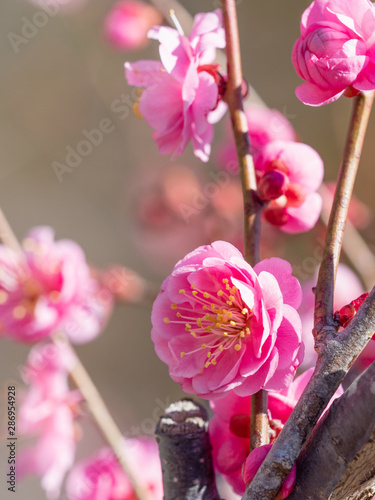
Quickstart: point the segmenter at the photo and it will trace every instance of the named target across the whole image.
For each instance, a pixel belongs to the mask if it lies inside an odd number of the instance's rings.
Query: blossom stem
[[[138,500],[146,500],[148,498],[143,490],[137,483],[131,470],[125,459],[122,446],[123,438],[120,431],[116,425],[96,387],[85,369],[66,336],[61,334],[52,335],[53,342],[59,347],[61,347],[61,343],[68,344],[75,358],[75,365],[70,372],[70,377],[80,391],[90,410],[92,415],[103,435],[112,449],[132,485],[135,494]],[[0,240],[4,245],[9,247],[22,256],[23,254],[21,246],[17,238],[3,212],[0,207]]]
[[[253,267],[260,259],[260,227],[262,204],[257,195],[257,184],[254,163],[251,152],[247,119],[243,108],[242,85],[243,80],[236,6],[235,0],[222,0],[223,22],[226,35],[226,48],[228,79],[225,99],[229,108],[239,164],[244,202],[244,250],[245,258]],[[251,401],[251,445],[250,450],[269,442],[267,407],[267,394],[262,390],[252,396]]]
[[[62,343],[68,343],[75,356],[75,364],[70,373],[70,377],[81,393],[88,406],[92,416],[106,441],[112,449],[118,461],[130,482],[136,496],[137,500],[147,500],[146,492],[139,486],[129,465],[125,457],[124,450],[124,439],[120,431],[112,417],[100,394],[85,368],[71,346],[67,336],[60,334],[53,336],[53,340],[58,347]]]
[[[315,295],[314,337],[320,343],[327,333],[335,329],[335,325],[333,317],[334,309],[333,305],[335,281],[342,245],[346,219],[360,158],[369,117],[375,93],[371,92],[361,92],[355,99],[343,157],[335,192],[334,199],[328,224],[322,261],[319,272]]]

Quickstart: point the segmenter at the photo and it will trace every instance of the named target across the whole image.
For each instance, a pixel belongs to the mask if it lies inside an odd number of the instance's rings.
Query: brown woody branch
[[[207,413],[203,407],[190,399],[184,399],[169,406],[161,417],[156,429],[156,434],[159,447],[163,476],[164,500],[220,500],[216,487],[211,455],[211,447],[207,430],[208,422]]]
[[[288,500],[297,500],[301,498],[309,499],[332,499],[343,500],[360,491],[364,485],[368,489],[369,481],[375,483],[375,362],[355,380],[341,398],[335,401],[330,410],[319,422],[312,432],[297,461],[297,476],[295,488]]]

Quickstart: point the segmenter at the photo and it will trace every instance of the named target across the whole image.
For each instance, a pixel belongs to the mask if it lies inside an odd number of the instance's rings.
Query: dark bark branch
[[[282,483],[290,471],[310,433],[352,364],[366,345],[375,331],[375,287],[360,308],[356,315],[346,328],[340,334],[330,335],[325,341],[324,356],[318,358],[316,369],[301,397],[272,448],[255,477],[248,487],[242,500],[272,500],[277,493]]]
[[[356,379],[340,399],[336,400],[329,411],[317,424],[306,443],[297,461],[297,478],[295,488],[287,500],[297,500],[303,498],[307,500],[331,499],[342,500],[356,494],[362,485],[375,476],[375,362],[367,370]]]
[[[161,417],[156,429],[156,434],[159,447],[163,475],[164,495],[164,500],[220,500],[216,487],[211,455],[211,447],[207,430],[208,420],[207,413],[203,407],[190,399],[184,399],[169,406]]]

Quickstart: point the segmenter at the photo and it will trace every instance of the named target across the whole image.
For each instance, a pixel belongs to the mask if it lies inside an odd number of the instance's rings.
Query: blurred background
[[[134,90],[125,83],[123,64],[125,60],[158,59],[158,43],[152,42],[141,50],[129,52],[113,47],[103,35],[104,19],[115,2],[108,0],[85,0],[74,6],[62,8],[39,27],[34,26],[42,7],[22,0],[0,2],[1,39],[0,150],[0,204],[19,239],[34,225],[51,225],[55,230],[57,239],[70,238],[82,246],[90,263],[98,268],[113,264],[128,266],[158,286],[179,259],[197,246],[221,238],[236,241],[242,225],[231,218],[241,211],[241,196],[235,185],[226,198],[213,197],[199,214],[192,214],[187,220],[172,211],[178,201],[191,196],[189,189],[199,189],[216,170],[217,150],[227,134],[225,119],[217,125],[210,163],[203,164],[194,157],[190,148],[174,162],[160,155],[151,137],[151,129],[144,120],[137,118],[125,101],[129,96],[134,103]],[[304,106],[294,95],[295,87],[301,83],[291,64],[291,49],[299,34],[299,19],[309,0],[291,0],[287,2],[254,0],[238,2],[244,75],[269,107],[276,108],[290,120],[301,140],[317,150],[325,162],[326,181],[333,181],[337,175],[351,107],[350,100],[344,98],[329,106],[314,108]],[[77,348],[79,355],[110,408],[121,429],[126,435],[152,434],[160,409],[183,395],[179,386],[169,378],[167,367],[156,357],[150,337],[150,305],[118,305],[105,332],[92,342]],[[314,232],[281,239],[273,234],[266,236],[272,242],[271,253],[285,257],[295,266],[300,266],[306,278],[314,273],[314,259],[308,261],[324,232],[319,228]],[[375,121],[372,116],[355,189],[356,196],[374,211],[375,164]],[[77,144],[85,138],[84,131],[96,130],[105,118],[112,122],[102,141],[78,165],[59,177],[53,167],[57,163],[66,164],[67,147],[76,150]],[[4,394],[9,381],[20,381],[19,368],[25,362],[29,347],[2,339],[1,348],[0,378]],[[37,477],[19,484],[16,495],[11,496],[4,483],[5,447],[1,444],[1,498],[44,499]],[[85,456],[103,443],[94,428],[85,423],[84,436],[78,451],[78,457]],[[182,0],[181,4],[193,14],[218,7],[214,1]],[[362,233],[371,249],[375,248],[374,222],[370,220]],[[27,39],[22,32],[29,29]]]

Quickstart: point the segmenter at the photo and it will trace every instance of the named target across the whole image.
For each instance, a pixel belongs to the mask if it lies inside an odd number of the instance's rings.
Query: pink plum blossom
[[[289,233],[296,233],[309,230],[315,225],[320,215],[322,203],[321,196],[316,192],[322,181],[324,173],[323,161],[315,150],[305,144],[288,141],[275,141],[265,146],[256,162],[256,168],[258,179],[258,194],[267,203],[264,212],[264,218],[270,223]]]
[[[74,366],[74,355],[67,345],[63,343],[57,345],[49,343],[36,345],[30,352],[23,376],[29,387],[19,408],[18,417],[18,426],[20,434],[24,437],[36,438],[36,442],[28,445],[19,452],[17,471],[20,479],[28,475],[37,475],[41,477],[41,484],[46,493],[48,498],[55,499],[59,497],[62,482],[66,473],[73,466],[76,447],[76,438],[75,418],[77,414],[77,406],[81,399],[80,393],[69,389],[67,380],[69,370]]]
[[[92,278],[82,250],[77,244],[69,240],[61,240],[55,243],[53,230],[48,227],[37,227],[30,231],[22,243],[23,252],[19,254],[7,247],[0,245],[0,311],[1,319],[0,334],[20,342],[35,342],[57,331],[64,331],[72,341],[79,343],[86,342],[98,335],[103,327],[112,305],[112,298],[108,290],[103,290],[97,281]]]
[[[243,474],[243,478],[246,485],[252,481],[256,474],[259,468],[265,459],[271,449],[273,445],[269,443],[268,445],[264,445],[254,449],[249,455],[246,460],[244,464]],[[286,478],[282,484],[281,489],[276,496],[274,500],[282,500],[288,497],[293,491],[296,479],[296,470],[297,472],[296,464],[294,464],[290,473]]]
[[[211,401],[210,405],[215,414],[209,423],[209,432],[215,469],[222,474],[237,494],[242,495],[245,490],[245,485],[250,479],[243,480],[242,473],[243,465],[249,453],[250,443],[250,423],[251,397],[240,397],[231,392],[222,399]],[[310,369],[299,376],[286,388],[278,392],[268,392],[268,413],[270,425],[270,442],[273,444],[290,415],[312,375],[314,369]],[[330,403],[342,394],[343,390],[340,385]]]
[[[129,84],[144,88],[136,108],[154,130],[153,136],[161,154],[172,154],[174,158],[183,152],[189,141],[192,141],[195,155],[203,161],[208,161],[213,135],[213,127],[211,123],[222,117],[217,113],[210,113],[216,109],[220,98],[218,84],[220,77],[216,65],[211,64],[215,57],[215,49],[225,47],[225,38],[222,26],[221,10],[214,12],[196,15],[189,39],[178,30],[162,26],[157,26],[150,30],[148,36],[159,41],[159,49],[161,61],[140,61],[133,63],[125,62],[126,76]]]
[[[370,0],[353,0],[344,2],[339,0],[314,0],[303,14],[301,21],[301,36],[294,45],[292,59],[295,68],[300,77],[306,81],[296,89],[296,95],[303,103],[313,106],[318,106],[330,103],[336,100],[347,91],[349,96],[354,95],[360,91],[375,89],[375,8]]]
[[[140,1],[123,0],[114,4],[107,16],[105,21],[104,32],[107,39],[116,47],[120,49],[128,50],[141,49],[147,42],[147,33],[152,26],[162,22],[162,17],[158,10],[150,5]]]
[[[66,485],[67,495],[67,500],[137,500],[130,482],[111,450],[106,448],[101,450],[93,456],[77,464],[69,474]],[[146,497],[150,500],[162,500],[163,494],[161,467],[157,444],[153,439],[145,438],[124,439],[124,454],[138,484],[144,489]]]
[[[162,290],[154,304],[152,314],[152,337],[156,352],[160,359],[169,365],[169,373],[173,380],[181,384],[183,391],[209,399],[224,396],[226,392],[232,390],[238,395],[245,396],[261,390],[281,390],[290,383],[303,355],[300,336],[301,324],[296,308],[300,305],[301,295],[300,285],[292,275],[291,265],[282,259],[274,258],[264,260],[252,268],[237,249],[227,242],[217,241],[211,245],[199,247],[177,263],[172,273],[162,284]]]
[[[268,143],[276,140],[293,141],[297,140],[296,134],[289,120],[281,113],[275,109],[270,109],[260,105],[248,102],[245,106],[245,112],[247,120],[252,154],[255,160],[261,154],[262,150]],[[222,169],[232,173],[238,172],[238,165],[237,154],[232,130],[228,119],[226,129],[228,141],[218,148],[217,161],[219,165]]]

